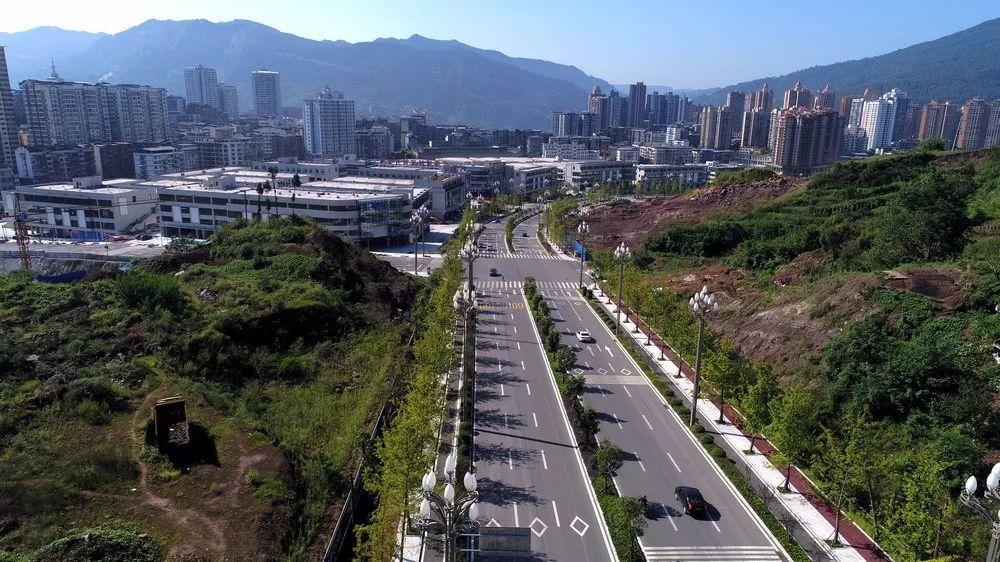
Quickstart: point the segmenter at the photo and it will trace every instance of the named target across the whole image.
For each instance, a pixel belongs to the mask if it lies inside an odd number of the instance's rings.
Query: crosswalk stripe
[[[746,562],[758,561],[763,562],[782,561],[781,557],[774,548],[758,546],[700,546],[652,547],[642,546],[643,553],[647,562],[664,562],[668,561],[679,562],[739,561]]]

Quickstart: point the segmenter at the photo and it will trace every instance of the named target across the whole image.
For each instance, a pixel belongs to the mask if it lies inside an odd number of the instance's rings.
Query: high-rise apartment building
[[[609,127],[623,127],[627,125],[628,113],[628,99],[621,97],[617,90],[612,90],[608,96]]]
[[[258,117],[278,117],[282,116],[281,105],[280,76],[278,72],[264,69],[251,72],[251,86],[253,97],[254,114]]]
[[[811,91],[803,87],[798,80],[793,87],[786,90],[784,94],[783,105],[784,110],[794,107],[813,108],[813,95]]]
[[[729,121],[731,117],[731,111],[726,108],[720,108],[715,106],[707,105],[701,110],[700,127],[700,140],[699,147],[711,149],[726,149],[730,148],[727,135],[731,133]]]
[[[894,144],[904,139],[906,135],[909,114],[910,100],[906,93],[896,88],[895,87],[881,97],[893,101],[896,113],[894,122],[894,126],[891,139]]]
[[[991,147],[1000,145],[1000,99],[991,102],[988,107],[988,113],[986,130],[984,138],[984,147]]]
[[[552,123],[552,131],[554,136],[579,136],[588,137],[596,132],[597,114],[586,112],[582,113],[568,112],[553,112]]]
[[[218,90],[217,94],[218,100],[218,108],[229,120],[239,120],[238,93],[237,88],[233,85],[220,82],[218,85]]]
[[[638,82],[630,85],[628,103],[628,117],[627,126],[634,128],[638,128],[642,127],[647,117],[646,112],[646,85],[642,82]]]
[[[901,140],[912,141],[917,141],[919,134],[923,105],[909,101],[905,119],[905,128],[902,134]]]
[[[316,156],[339,157],[349,154],[356,154],[355,117],[355,105],[353,100],[345,100],[342,93],[333,91],[327,86],[315,98],[303,100],[303,134],[307,151]]]
[[[220,110],[218,91],[218,83],[216,70],[199,65],[193,67],[185,68],[184,72],[185,82],[185,97],[187,104],[206,105]]]
[[[959,122],[959,107],[948,101],[942,103],[937,100],[933,100],[922,107],[918,139],[922,140],[939,138],[945,141],[946,148],[952,149]]]
[[[727,93],[725,105],[723,106],[733,111],[736,115],[740,115],[744,112],[746,103],[746,94],[743,92],[735,91],[731,91]]]
[[[815,95],[813,105],[814,109],[834,109],[835,99],[835,94],[828,83],[824,88],[824,89]]]
[[[813,110],[797,107],[773,111],[774,126],[773,164],[782,174],[797,175],[808,174],[833,163],[838,157],[843,121],[838,112],[829,109]]]
[[[647,96],[646,108],[649,117],[650,125],[669,125],[677,122],[677,116],[678,106],[680,99],[677,94],[671,93],[660,94],[659,92],[654,92]]]
[[[741,136],[740,147],[750,147],[763,149],[768,147],[768,138],[770,130],[770,111],[766,111],[761,109],[745,111],[742,117]]]
[[[759,90],[755,91],[750,94],[750,101],[748,111],[759,110],[769,113],[773,107],[774,97],[774,92],[768,86],[765,81]]]
[[[966,101],[961,108],[961,115],[956,140],[955,147],[961,149],[975,149],[982,148],[985,144],[985,140],[989,114],[989,108],[978,95]]]
[[[875,100],[865,100],[863,103],[860,122],[860,128],[863,132],[865,139],[865,150],[869,151],[887,147],[891,144],[896,112],[895,101],[883,97]]]
[[[164,142],[168,140],[168,126],[169,122],[166,101],[167,95],[166,90],[143,85],[120,84],[116,85],[102,85],[110,120],[110,138],[104,140],[131,142]]]
[[[0,45],[0,190],[12,189],[14,185],[15,149],[19,146],[18,137],[18,129],[15,117],[13,94],[10,85],[4,47]]]
[[[592,113],[596,115],[596,125],[597,131],[601,132],[606,131],[609,127],[609,109],[608,96],[603,94],[599,86],[595,85],[592,91],[588,96],[587,103],[587,112]]]

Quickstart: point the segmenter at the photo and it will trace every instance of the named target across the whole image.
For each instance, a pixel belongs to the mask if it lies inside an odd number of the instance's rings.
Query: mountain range
[[[432,122],[503,128],[549,128],[552,111],[582,110],[588,93],[595,84],[606,92],[615,87],[627,96],[628,86],[614,86],[573,66],[536,59],[510,57],[498,51],[481,49],[453,40],[437,40],[415,35],[405,39],[390,38],[358,43],[307,39],[247,20],[214,23],[206,20],[151,20],[116,34],[90,33],[45,27],[14,33],[0,33],[0,44],[5,44],[11,82],[49,76],[52,61],[65,80],[144,83],[167,88],[171,93],[184,94],[183,68],[200,64],[216,69],[220,80],[237,86],[242,108],[250,108],[249,73],[263,67],[280,71],[283,105],[295,106],[327,85],[356,101],[358,117],[403,115],[425,110]],[[815,67],[716,88],[697,90],[647,85],[647,91],[676,91],[703,103],[720,103],[728,90],[753,91],[765,81],[778,92],[799,81],[816,90],[828,84],[840,95],[860,94],[866,87],[882,91],[897,86],[916,100],[945,99],[960,101],[977,94],[987,99],[1000,98],[1000,19],[991,20],[958,33],[877,56]]]
[[[793,86],[796,81],[817,92],[828,83],[837,95],[859,95],[867,88],[883,92],[897,87],[917,101],[927,101],[933,99],[963,101],[977,95],[988,100],[1000,98],[1000,17],[947,36],[872,57],[803,69],[780,76],[771,76],[721,87],[694,100],[701,103],[723,103],[726,92],[733,90],[747,92],[758,89],[765,80],[771,89],[780,92]]]

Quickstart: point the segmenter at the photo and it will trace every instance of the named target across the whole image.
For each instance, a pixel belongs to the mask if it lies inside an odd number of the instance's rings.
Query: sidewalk
[[[882,561],[890,559],[866,533],[843,515],[841,519],[840,538],[844,546],[836,548],[829,547],[825,541],[834,538],[836,510],[828,504],[808,478],[796,468],[792,470],[790,478],[791,493],[778,493],[777,488],[785,482],[784,470],[771,464],[767,457],[776,450],[765,438],[758,436],[754,442],[754,450],[764,454],[738,454],[733,460],[744,474],[750,472],[774,492],[773,496],[809,535],[831,560],[844,561]],[[693,369],[682,361],[672,348],[644,324],[627,307],[623,307],[622,332],[641,348],[664,375],[664,379],[681,392],[690,404],[693,391]],[[743,422],[739,412],[729,405],[725,405],[725,424],[716,424],[720,413],[718,404],[706,399],[700,399],[697,410],[699,422],[711,433],[719,436],[731,451],[741,452],[750,449],[750,437],[738,426]],[[600,306],[612,315],[618,310],[614,302],[595,284],[593,290]],[[733,418],[740,422],[734,425]]]

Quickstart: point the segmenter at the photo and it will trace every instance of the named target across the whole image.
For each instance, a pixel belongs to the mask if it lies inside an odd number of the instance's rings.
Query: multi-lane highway
[[[525,305],[522,288],[524,277],[534,276],[566,344],[573,346],[577,356],[577,372],[586,378],[584,401],[596,409],[601,420],[599,438],[608,438],[624,450],[625,460],[614,481],[623,495],[648,496],[648,527],[640,542],[647,561],[787,560],[787,555],[651,385],[597,315],[576,291],[579,277],[578,262],[548,256],[536,240],[537,219],[532,219],[515,229],[515,253],[505,250],[501,225],[489,225],[480,241],[487,250],[475,267],[477,291],[485,297],[479,318],[478,375],[476,410],[477,469],[483,483],[484,519],[503,525],[533,526],[535,551],[553,560],[608,560],[610,547],[574,446],[556,390],[547,370],[542,349]],[[707,518],[697,519],[684,515],[672,492],[679,485],[699,487],[711,507]],[[596,341],[580,344],[574,335],[577,330],[588,330]],[[497,268],[497,277],[488,276],[489,268]]]
[[[584,561],[606,561],[614,559],[610,538],[585,474],[583,463],[561,404],[561,399],[546,366],[546,359],[521,291],[506,288],[503,280],[518,276],[511,265],[516,260],[484,257],[474,264],[476,291],[481,295],[477,326],[475,406],[475,441],[474,456],[481,497],[481,518],[488,525],[529,527],[533,535],[532,546],[536,559]],[[504,248],[502,225],[493,224],[479,237],[482,247]],[[490,268],[498,269],[499,276],[489,277]],[[496,250],[484,254],[496,255]]]

